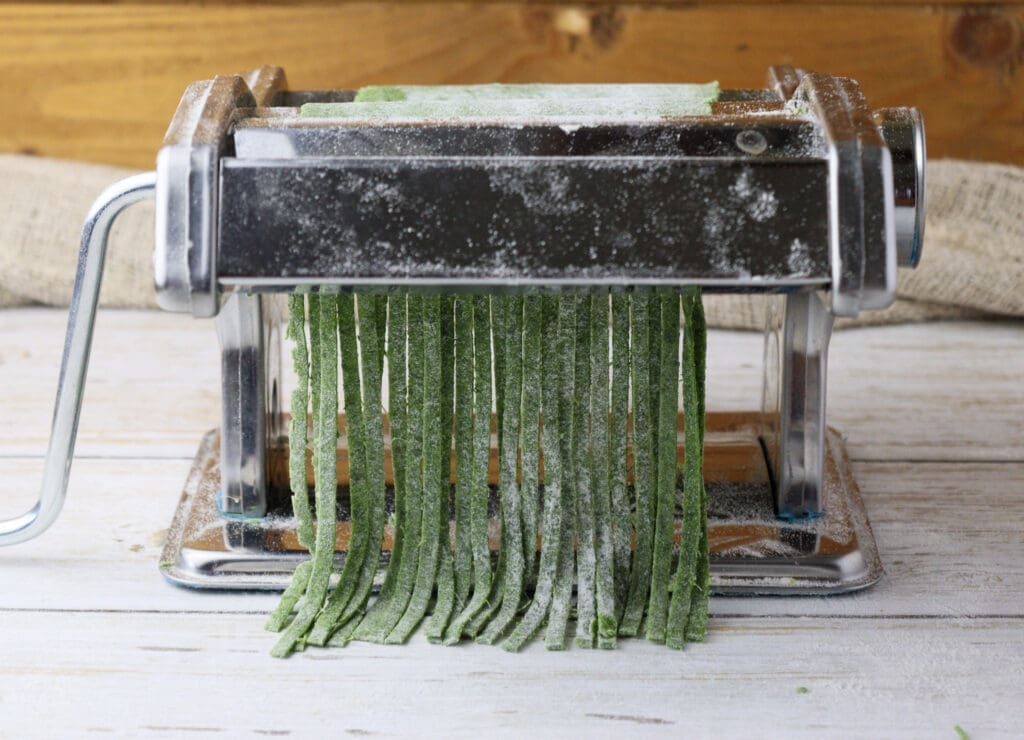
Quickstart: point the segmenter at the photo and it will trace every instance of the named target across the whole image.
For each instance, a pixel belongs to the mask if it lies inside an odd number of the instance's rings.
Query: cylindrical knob
[[[895,201],[894,206],[897,258],[899,266],[917,267],[921,255],[925,221],[925,167],[926,157],[924,127],[920,111],[912,106],[878,109],[873,116],[891,153]]]

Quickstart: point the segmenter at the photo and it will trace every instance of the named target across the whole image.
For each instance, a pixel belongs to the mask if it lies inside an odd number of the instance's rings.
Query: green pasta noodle
[[[474,368],[474,386],[471,524],[471,547],[473,558],[474,586],[470,601],[448,626],[444,640],[445,644],[454,644],[462,637],[469,623],[486,604],[492,586],[488,524],[489,496],[489,466],[491,427],[492,385],[491,371],[489,302],[486,296],[474,296],[473,303]]]
[[[503,345],[505,391],[504,395],[505,407],[502,417],[503,432],[501,439],[499,462],[499,489],[502,514],[502,552],[506,553],[502,583],[501,605],[477,641],[492,645],[507,629],[520,605],[524,575],[523,531],[520,490],[517,479],[523,368],[522,341],[522,297],[508,296],[502,299],[504,316],[503,327],[505,334]]]
[[[631,335],[631,372],[633,399],[632,445],[633,449],[635,513],[634,517],[635,547],[631,564],[627,601],[619,632],[620,636],[634,636],[638,634],[648,599],[650,583],[654,513],[653,426],[650,378],[650,340],[651,330],[649,304],[656,302],[648,293],[635,293],[630,299]]]
[[[386,600],[378,600],[353,634],[354,639],[383,643],[405,613],[416,577],[422,518],[422,477],[418,474],[422,449],[421,427],[423,390],[423,369],[422,296],[410,295],[407,300],[391,300],[398,308],[392,315],[396,328],[389,340],[390,410],[389,420],[392,434],[392,456],[396,497],[402,518],[396,521],[396,535],[389,572],[395,571],[394,588]]]
[[[506,561],[508,553],[499,547],[498,553],[492,579],[490,592],[485,599],[481,609],[469,621],[464,628],[463,634],[470,639],[476,639],[500,608],[505,591],[505,576],[507,568]]]
[[[521,487],[525,584],[534,587],[538,545],[539,499],[539,476],[540,422],[542,387],[541,377],[542,355],[542,298],[538,295],[527,295],[524,300],[523,341],[522,439],[521,444]]]
[[[472,545],[474,569],[474,599],[479,595],[482,604],[488,593],[493,578],[489,540],[490,476],[491,412],[495,397],[492,382],[492,372],[489,315],[489,303],[487,297],[479,296],[474,298],[474,366],[475,370],[474,387],[473,470],[473,495],[471,512],[472,526]]]
[[[322,646],[352,613],[349,607],[359,592],[367,571],[365,561],[370,555],[373,525],[377,508],[371,494],[372,464],[361,390],[357,341],[355,297],[351,294],[341,294],[335,299],[338,310],[338,330],[346,420],[346,432],[348,447],[351,529],[350,544],[338,584],[331,594],[323,611],[318,617],[308,639],[309,644]],[[366,339],[373,341],[374,328]]]
[[[660,400],[660,378],[662,357],[661,353],[663,336],[660,330],[661,324],[661,302],[657,292],[651,294],[648,304],[649,318],[649,337],[648,348],[650,353],[648,368],[650,376],[650,414],[651,424],[650,428],[651,438],[651,463],[654,479],[657,480],[659,446],[658,439]]]
[[[694,341],[693,361],[694,365],[693,373],[695,378],[698,426],[700,437],[699,451],[701,459],[699,469],[701,473],[701,496],[700,519],[696,527],[700,537],[697,566],[697,571],[685,635],[687,641],[699,642],[705,640],[707,628],[710,590],[710,556],[707,521],[708,496],[703,480],[703,453],[705,430],[705,420],[707,328],[702,302],[698,293],[693,303],[691,323],[686,327],[692,330]]]
[[[563,464],[561,484],[563,517],[559,551],[559,562],[545,636],[545,647],[550,650],[564,650],[566,645],[566,629],[569,616],[575,566],[575,553],[573,545],[575,534],[575,461],[573,443],[573,400],[575,392],[575,364],[577,317],[577,297],[567,294],[559,299],[556,347],[560,362],[558,366],[558,431],[559,453]]]
[[[361,623],[359,619],[351,619],[338,629],[328,640],[325,645],[331,647],[346,647],[354,638],[354,632]]]
[[[469,594],[473,586],[473,561],[471,531],[472,521],[473,469],[473,318],[472,299],[467,296],[458,296],[455,302],[455,383],[455,449],[456,465],[455,488],[455,539],[454,568],[456,605],[459,611],[468,603]]]
[[[410,496],[408,506],[409,516],[406,554],[403,558],[405,573],[401,588],[403,593],[402,608],[396,612],[388,634],[399,624],[409,606],[419,573],[427,495],[424,470],[426,410],[425,406],[427,395],[432,392],[427,383],[426,376],[427,370],[425,325],[427,306],[426,296],[410,294],[408,301],[408,389],[407,422],[405,452],[406,486]]]
[[[520,650],[539,628],[550,608],[556,574],[558,569],[563,521],[560,442],[558,434],[558,370],[563,361],[552,342],[542,348],[541,359],[544,473],[544,503],[543,532],[538,575],[533,599],[525,615],[502,644],[503,649],[513,652]],[[544,336],[551,336],[557,332],[558,302],[556,298],[545,296],[542,300],[542,322]],[[529,310],[526,318],[528,330],[531,321]],[[524,392],[529,392],[528,386],[524,383]],[[524,471],[524,487],[527,476]]]
[[[289,321],[285,335],[294,341],[293,361],[297,382],[291,398],[291,417],[289,431],[289,480],[292,497],[293,510],[297,519],[297,533],[299,543],[308,549],[314,545],[314,531],[306,473],[308,438],[309,353],[305,332],[305,297],[300,294],[289,295]]]
[[[609,436],[609,448],[611,519],[613,528],[614,576],[616,619],[621,623],[628,598],[632,536],[630,504],[627,479],[627,460],[629,381],[629,307],[627,295],[618,291],[612,293],[611,321],[612,347]]]
[[[493,356],[493,391],[495,403],[494,418],[497,446],[498,451],[502,449],[503,426],[502,422],[505,406],[505,358],[504,345],[506,341],[506,313],[502,308],[502,298],[499,294],[486,298],[490,320],[490,329],[489,334]],[[475,638],[500,607],[505,588],[506,561],[508,554],[507,550],[499,547],[497,562],[492,576],[490,591],[476,612],[464,627],[463,632],[468,638]]]
[[[291,418],[289,430],[289,482],[292,493],[292,504],[297,523],[297,537],[300,545],[310,550],[314,545],[314,531],[306,473],[308,419],[307,415],[309,384],[309,353],[305,331],[306,312],[304,295],[296,293],[288,297],[289,319],[285,336],[294,342],[292,356],[297,382],[291,397]],[[279,604],[271,614],[266,625],[267,630],[277,632],[281,630],[304,592],[312,567],[311,561],[307,560],[297,566],[293,579],[284,593]]]
[[[655,528],[650,592],[646,630],[646,639],[658,643],[664,643],[669,604],[670,573],[674,534],[675,493],[677,480],[676,469],[676,448],[678,400],[679,298],[674,292],[659,293],[657,301],[660,307],[660,325],[659,330],[661,347],[658,398],[659,402],[657,428],[657,458]]]
[[[441,505],[440,477],[441,404],[438,393],[441,383],[441,300],[439,295],[425,295],[423,299],[423,321],[419,330],[422,334],[423,363],[422,422],[421,468],[422,514],[419,559],[414,587],[405,612],[385,641],[391,644],[404,643],[422,620],[427,610],[437,574],[440,545],[437,523]]]
[[[416,119],[449,119],[454,118],[514,122],[586,117],[598,116],[608,119],[655,119],[665,116],[709,115],[720,92],[718,82],[702,84],[535,84],[429,85],[369,86],[360,89],[351,103],[309,102],[301,107],[300,115],[304,117],[367,119],[379,122]]]
[[[598,648],[612,648],[616,645],[617,625],[615,594],[614,557],[612,535],[612,513],[609,470],[609,395],[610,391],[609,366],[609,294],[600,290],[591,298],[590,375],[590,459],[592,494],[593,498],[596,612],[596,636]]]
[[[274,657],[283,657],[292,652],[305,636],[324,603],[329,588],[336,540],[336,507],[337,485],[336,454],[337,444],[338,384],[337,361],[338,355],[337,328],[338,314],[336,301],[332,296],[322,295],[319,301],[319,325],[315,340],[311,339],[311,351],[317,354],[320,363],[318,404],[314,408],[314,425],[318,432],[314,438],[316,457],[314,468],[316,523],[316,535],[309,581],[297,614],[272,650]]]
[[[563,529],[560,540],[559,557],[559,565],[545,635],[545,649],[558,651],[566,649],[566,631],[570,608],[573,588],[573,574],[575,570],[575,552],[573,547],[575,534],[574,517],[569,505],[574,497],[566,479],[563,490]]]
[[[454,562],[452,552],[441,543],[440,549],[437,582],[437,595],[433,612],[427,620],[424,631],[425,635],[430,642],[441,643],[455,605],[455,591]]]
[[[689,613],[686,620],[685,641],[690,642],[701,642],[705,640],[707,628],[710,590],[710,560],[708,536],[706,526],[706,517],[707,499],[705,494],[702,504],[701,520],[698,525],[699,531],[698,556]]]
[[[376,622],[379,612],[377,605],[385,605],[393,596],[399,562],[397,556],[398,548],[396,544],[400,523],[404,518],[403,505],[400,499],[400,492],[393,458],[392,461],[394,508],[393,519],[393,539],[392,550],[389,555],[384,580],[377,598],[369,608],[355,631],[363,630],[362,622],[367,622],[367,628]],[[394,309],[394,301],[384,298],[382,313],[385,317],[384,333],[377,333],[380,350],[382,384],[386,380],[391,388],[391,378],[384,379],[384,360],[394,347],[388,334],[388,326],[398,318],[390,315]],[[395,404],[391,402],[392,408],[386,409],[388,418],[388,434],[393,448],[396,441],[391,429],[394,422],[393,408]],[[404,335],[400,341],[399,356],[404,358]],[[391,369],[392,356],[388,361],[388,373],[390,377]],[[402,367],[404,387],[404,361]]]
[[[454,371],[453,358],[444,356],[445,349],[454,346],[454,302],[450,296],[442,296],[441,301],[441,316],[440,411],[438,478],[434,485],[438,487],[440,504],[437,521],[439,544],[440,549],[437,582],[437,595],[433,611],[426,624],[425,634],[430,642],[441,642],[455,605],[455,589],[454,562],[451,546],[450,517],[452,433],[454,390]]]
[[[573,410],[573,460],[576,481],[577,613],[575,643],[581,647],[593,647],[596,629],[595,583],[596,567],[594,503],[591,485],[589,437],[590,417],[590,326],[591,306],[589,297],[583,296],[576,301],[575,393],[572,400]]]
[[[310,398],[313,415],[313,440],[311,452],[312,463],[315,471],[317,461],[318,449],[315,443],[321,433],[318,424],[318,418],[317,414],[320,407],[321,381],[320,369],[321,363],[320,353],[316,350],[319,346],[320,306],[321,297],[319,293],[310,293],[309,298],[310,373]]]
[[[272,632],[279,632],[284,628],[285,624],[294,611],[295,607],[305,592],[312,569],[312,560],[305,560],[297,565],[291,581],[284,591],[278,604],[268,617],[265,629]]]
[[[497,441],[499,476],[503,467],[502,461],[505,448],[504,418],[509,409],[505,409],[507,392],[511,386],[505,386],[507,379],[507,363],[510,358],[518,356],[517,366],[521,361],[521,337],[518,333],[518,320],[514,318],[513,299],[521,306],[521,301],[504,296],[493,296],[490,301],[491,309],[495,375]],[[499,548],[496,568],[487,602],[483,607],[469,622],[465,629],[466,635],[474,639],[503,607],[510,567],[518,567],[512,550],[504,545],[511,527],[505,524],[505,503],[509,500],[507,494],[503,498],[501,484],[499,479],[499,504],[502,510],[502,543]],[[521,541],[521,526],[518,513],[515,522],[508,522],[518,530],[517,536]],[[514,438],[508,440],[514,447],[518,447],[518,425],[517,421]],[[493,642],[494,636],[481,637],[484,642]],[[517,551],[521,548],[521,544],[516,544]],[[519,375],[522,369],[514,370]],[[514,384],[518,381],[507,381]],[[509,608],[517,608],[517,604]]]
[[[396,599],[395,586],[401,566],[401,543],[404,539],[404,523],[406,519],[406,489],[401,481],[401,475],[404,469],[401,458],[403,423],[406,407],[406,297],[402,296],[387,298],[386,323],[389,398],[388,405],[388,430],[391,441],[391,465],[394,495],[394,526],[390,556],[380,593],[374,603],[352,631],[351,639],[382,642],[384,638],[380,633],[391,603]]]
[[[698,568],[698,552],[701,538],[699,529],[704,492],[702,469],[702,455],[703,435],[700,429],[700,408],[698,398],[696,347],[694,337],[694,304],[700,299],[695,289],[687,289],[682,296],[683,315],[685,324],[682,367],[685,445],[685,458],[683,476],[683,525],[677,569],[672,582],[672,595],[667,624],[666,643],[671,648],[680,649],[684,648],[686,630]]]
[[[502,346],[506,336],[505,323],[505,312],[500,310],[501,300],[501,295],[495,295],[488,298],[491,327],[491,337],[493,352],[494,391],[495,403],[494,413],[498,450],[501,446],[502,425],[501,418],[505,407],[504,396],[505,389],[504,378],[504,370],[505,354]]]
[[[366,488],[365,497],[369,507],[367,546],[363,559],[356,591],[338,620],[338,625],[343,625],[366,606],[379,564],[386,514],[386,496],[382,390],[383,349],[380,316],[386,316],[386,299],[378,295],[363,295],[358,297],[362,401],[363,453],[365,460],[362,474]]]
[[[395,596],[395,587],[401,567],[402,542],[405,538],[405,522],[408,516],[405,494],[405,471],[404,446],[405,420],[407,409],[406,349],[407,335],[407,302],[404,293],[388,297],[386,314],[387,332],[387,361],[388,405],[387,409],[388,427],[391,449],[392,483],[394,502],[394,524],[392,542],[392,549],[384,582],[374,609],[379,605],[386,606]]]

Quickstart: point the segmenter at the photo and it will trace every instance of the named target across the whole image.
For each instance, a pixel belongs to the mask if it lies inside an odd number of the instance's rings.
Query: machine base
[[[881,576],[883,568],[841,436],[834,429],[827,429],[823,513],[818,518],[788,521],[775,516],[768,470],[758,434],[760,413],[708,413],[707,420],[705,463],[711,557],[711,581],[714,594],[757,595],[818,595],[854,591],[874,584]],[[167,538],[160,565],[161,572],[171,583],[194,588],[236,590],[284,590],[297,563],[309,556],[297,543],[294,519],[283,512],[258,519],[227,518],[218,510],[219,469],[217,432],[213,430],[204,436]],[[338,526],[336,564],[343,564],[351,527],[343,509]],[[382,566],[390,556],[391,531],[386,532]]]

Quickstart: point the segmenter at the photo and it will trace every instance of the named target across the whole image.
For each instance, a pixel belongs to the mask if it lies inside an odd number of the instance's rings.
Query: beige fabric
[[[29,304],[31,302],[29,301],[9,292],[2,288],[0,288],[0,307],[5,307]]]
[[[905,322],[954,318],[976,318],[994,314],[1024,317],[1024,167],[947,160],[930,161],[928,168],[928,218],[922,264],[917,270],[900,270],[899,300],[890,311],[865,313],[854,322],[842,321],[838,325]],[[110,183],[131,173],[119,168],[17,155],[0,156],[0,307],[33,302],[62,305],[68,302],[74,277],[80,227],[94,198]],[[115,222],[104,281],[102,304],[112,306],[153,306],[151,253],[152,247],[152,203],[135,205]],[[719,327],[761,329],[764,296],[723,295],[707,297],[708,324]]]
[[[31,302],[67,306],[74,281],[81,227],[95,198],[109,185],[134,172],[120,168],[18,155],[0,155],[0,306]],[[133,206],[116,220],[112,229],[101,296],[102,305],[122,307],[155,307],[152,274],[153,213],[151,201]]]

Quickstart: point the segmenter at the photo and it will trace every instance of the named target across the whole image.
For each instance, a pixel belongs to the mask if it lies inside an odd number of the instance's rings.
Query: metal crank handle
[[[31,539],[45,531],[57,518],[64,503],[73,455],[87,371],[109,233],[113,221],[125,208],[152,195],[155,187],[156,175],[150,172],[123,179],[106,189],[94,203],[83,227],[79,257],[69,315],[50,437],[46,455],[39,499],[29,511],[16,518],[0,521],[0,545],[12,545]]]

